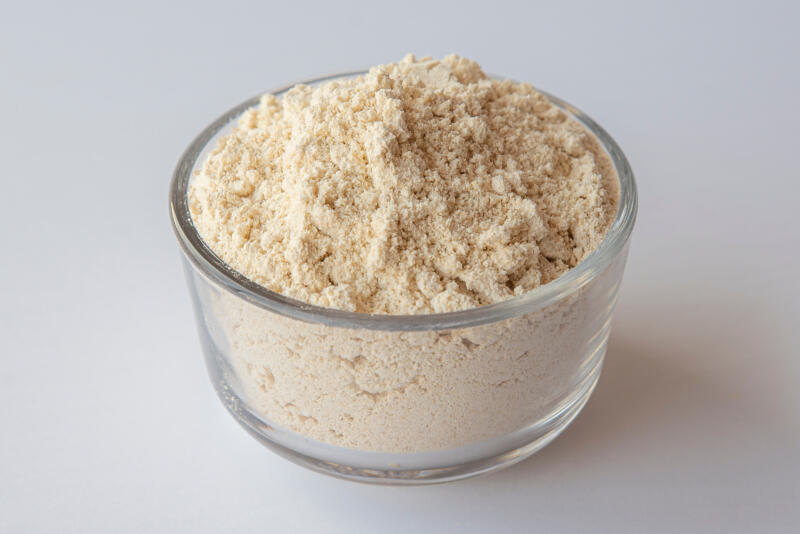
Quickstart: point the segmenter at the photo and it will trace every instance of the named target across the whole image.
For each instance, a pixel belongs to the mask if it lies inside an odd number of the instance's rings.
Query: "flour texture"
[[[222,140],[193,181],[189,194],[192,217],[203,238],[222,259],[250,279],[274,291],[315,305],[365,313],[412,314],[455,311],[503,301],[553,280],[577,264],[600,243],[617,210],[617,180],[593,137],[530,85],[489,79],[475,62],[455,56],[438,60],[408,56],[398,63],[373,67],[365,76],[329,82],[319,87],[296,86],[281,98],[266,94],[258,107],[245,113],[233,131]]]

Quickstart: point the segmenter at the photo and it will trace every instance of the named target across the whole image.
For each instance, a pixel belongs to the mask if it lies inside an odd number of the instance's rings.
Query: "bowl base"
[[[236,392],[227,378],[233,376],[224,359],[219,356],[207,358],[208,370],[218,396],[234,419],[255,438],[270,450],[299,465],[330,476],[357,482],[387,485],[423,485],[450,482],[495,472],[513,465],[529,457],[553,441],[578,415],[590,397],[599,378],[605,353],[605,342],[600,350],[596,351],[588,371],[579,385],[568,398],[547,416],[520,432],[521,439],[515,440],[510,448],[452,464],[431,459],[428,465],[440,465],[431,468],[403,467],[401,461],[395,462],[385,459],[394,456],[387,453],[372,453],[376,457],[384,458],[368,466],[347,463],[346,456],[355,452],[300,437],[308,443],[304,450],[295,446],[290,447],[281,442],[298,439],[298,435],[265,421],[261,416],[251,410],[249,406]],[[424,457],[427,453],[393,455],[399,459],[405,456]],[[324,451],[341,450],[337,458],[333,458]],[[498,445],[485,448],[491,451],[498,451]],[[429,454],[441,456],[441,451]],[[417,460],[415,464],[424,463]]]

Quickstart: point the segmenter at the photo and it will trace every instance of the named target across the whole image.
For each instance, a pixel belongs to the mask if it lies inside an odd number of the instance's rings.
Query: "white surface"
[[[421,531],[502,532],[791,532],[800,520],[800,297],[797,211],[800,71],[797,4],[628,6],[612,2],[586,2],[513,9],[496,1],[479,3],[289,3],[270,10],[266,2],[239,8],[140,2],[125,7],[8,5],[0,22],[0,181],[2,185],[0,294],[0,532],[412,532]],[[405,489],[364,486],[323,477],[275,457],[237,427],[214,396],[205,372],[167,211],[167,185],[175,162],[194,135],[217,115],[246,97],[289,81],[398,59],[407,51],[438,56],[454,51],[479,60],[487,70],[533,83],[578,105],[605,126],[628,154],[640,183],[641,207],[604,373],[587,409],[559,439],[529,461],[494,476],[443,486]]]

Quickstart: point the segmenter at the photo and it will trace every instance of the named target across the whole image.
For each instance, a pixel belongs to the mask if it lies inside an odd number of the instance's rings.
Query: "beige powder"
[[[249,278],[270,289],[315,305],[368,313],[409,314],[454,311],[502,301],[553,280],[584,258],[602,239],[616,212],[617,181],[593,137],[529,85],[488,79],[476,63],[453,55],[440,61],[408,55],[400,63],[377,66],[362,77],[331,82],[317,88],[296,86],[281,99],[265,94],[259,107],[243,114],[238,125],[212,153],[193,182],[189,193],[192,216],[203,238],[222,259]]]
[[[611,310],[610,297],[619,264],[576,294],[522,317],[465,329],[428,332],[391,332],[331,327],[290,319],[252,305],[224,291],[203,293],[213,287],[197,283],[208,312],[204,318],[214,342],[227,357],[232,371],[226,380],[251,408],[268,421],[325,443],[354,449],[385,452],[415,452],[446,449],[502,436],[549,416],[590,376],[604,350]]]
[[[312,304],[362,312],[394,314],[454,311],[505,300],[553,280],[584,258],[601,241],[617,210],[618,183],[610,161],[593,137],[528,85],[488,79],[475,63],[452,55],[441,61],[408,56],[398,63],[376,67],[363,77],[332,82],[317,88],[298,86],[279,99],[267,94],[256,109],[246,112],[192,180],[189,195],[193,219],[206,243],[228,264],[265,287]],[[389,452],[414,452],[449,448],[504,435],[553,414],[592,372],[603,352],[622,260],[616,262],[590,284],[548,306],[516,318],[460,330],[425,332],[394,332],[340,328],[298,321],[272,313],[204,283],[196,283],[210,337],[231,366],[230,383],[249,406],[271,422],[320,441],[354,449]]]

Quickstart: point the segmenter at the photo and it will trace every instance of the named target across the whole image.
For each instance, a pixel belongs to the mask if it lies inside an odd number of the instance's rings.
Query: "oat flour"
[[[502,301],[550,282],[582,260],[602,239],[617,211],[618,183],[610,162],[594,137],[527,84],[488,79],[476,63],[453,55],[440,60],[408,56],[398,63],[375,67],[362,77],[330,82],[318,87],[296,86],[281,99],[266,94],[210,155],[190,185],[189,198],[193,220],[204,240],[228,264],[262,286],[312,304],[366,313],[415,314],[460,310]],[[458,331],[391,332],[337,328],[282,317],[223,292],[205,294],[214,313],[205,318],[214,341],[230,359],[242,397],[267,419],[311,438],[344,447],[387,452],[414,452],[452,447],[506,434],[541,418],[572,391],[605,338],[610,310],[606,285],[591,285],[549,306],[520,317]]]
[[[193,218],[203,238],[223,260],[254,281],[277,292],[316,305],[366,313],[403,314],[454,311],[502,301],[549,282],[572,267],[598,245],[616,212],[616,179],[599,162],[594,138],[529,85],[488,79],[476,63],[453,55],[439,61],[408,56],[398,63],[373,68],[363,77],[331,82],[317,88],[296,86],[281,99],[265,94],[259,107],[245,113],[234,130],[207,159],[189,192]]]

